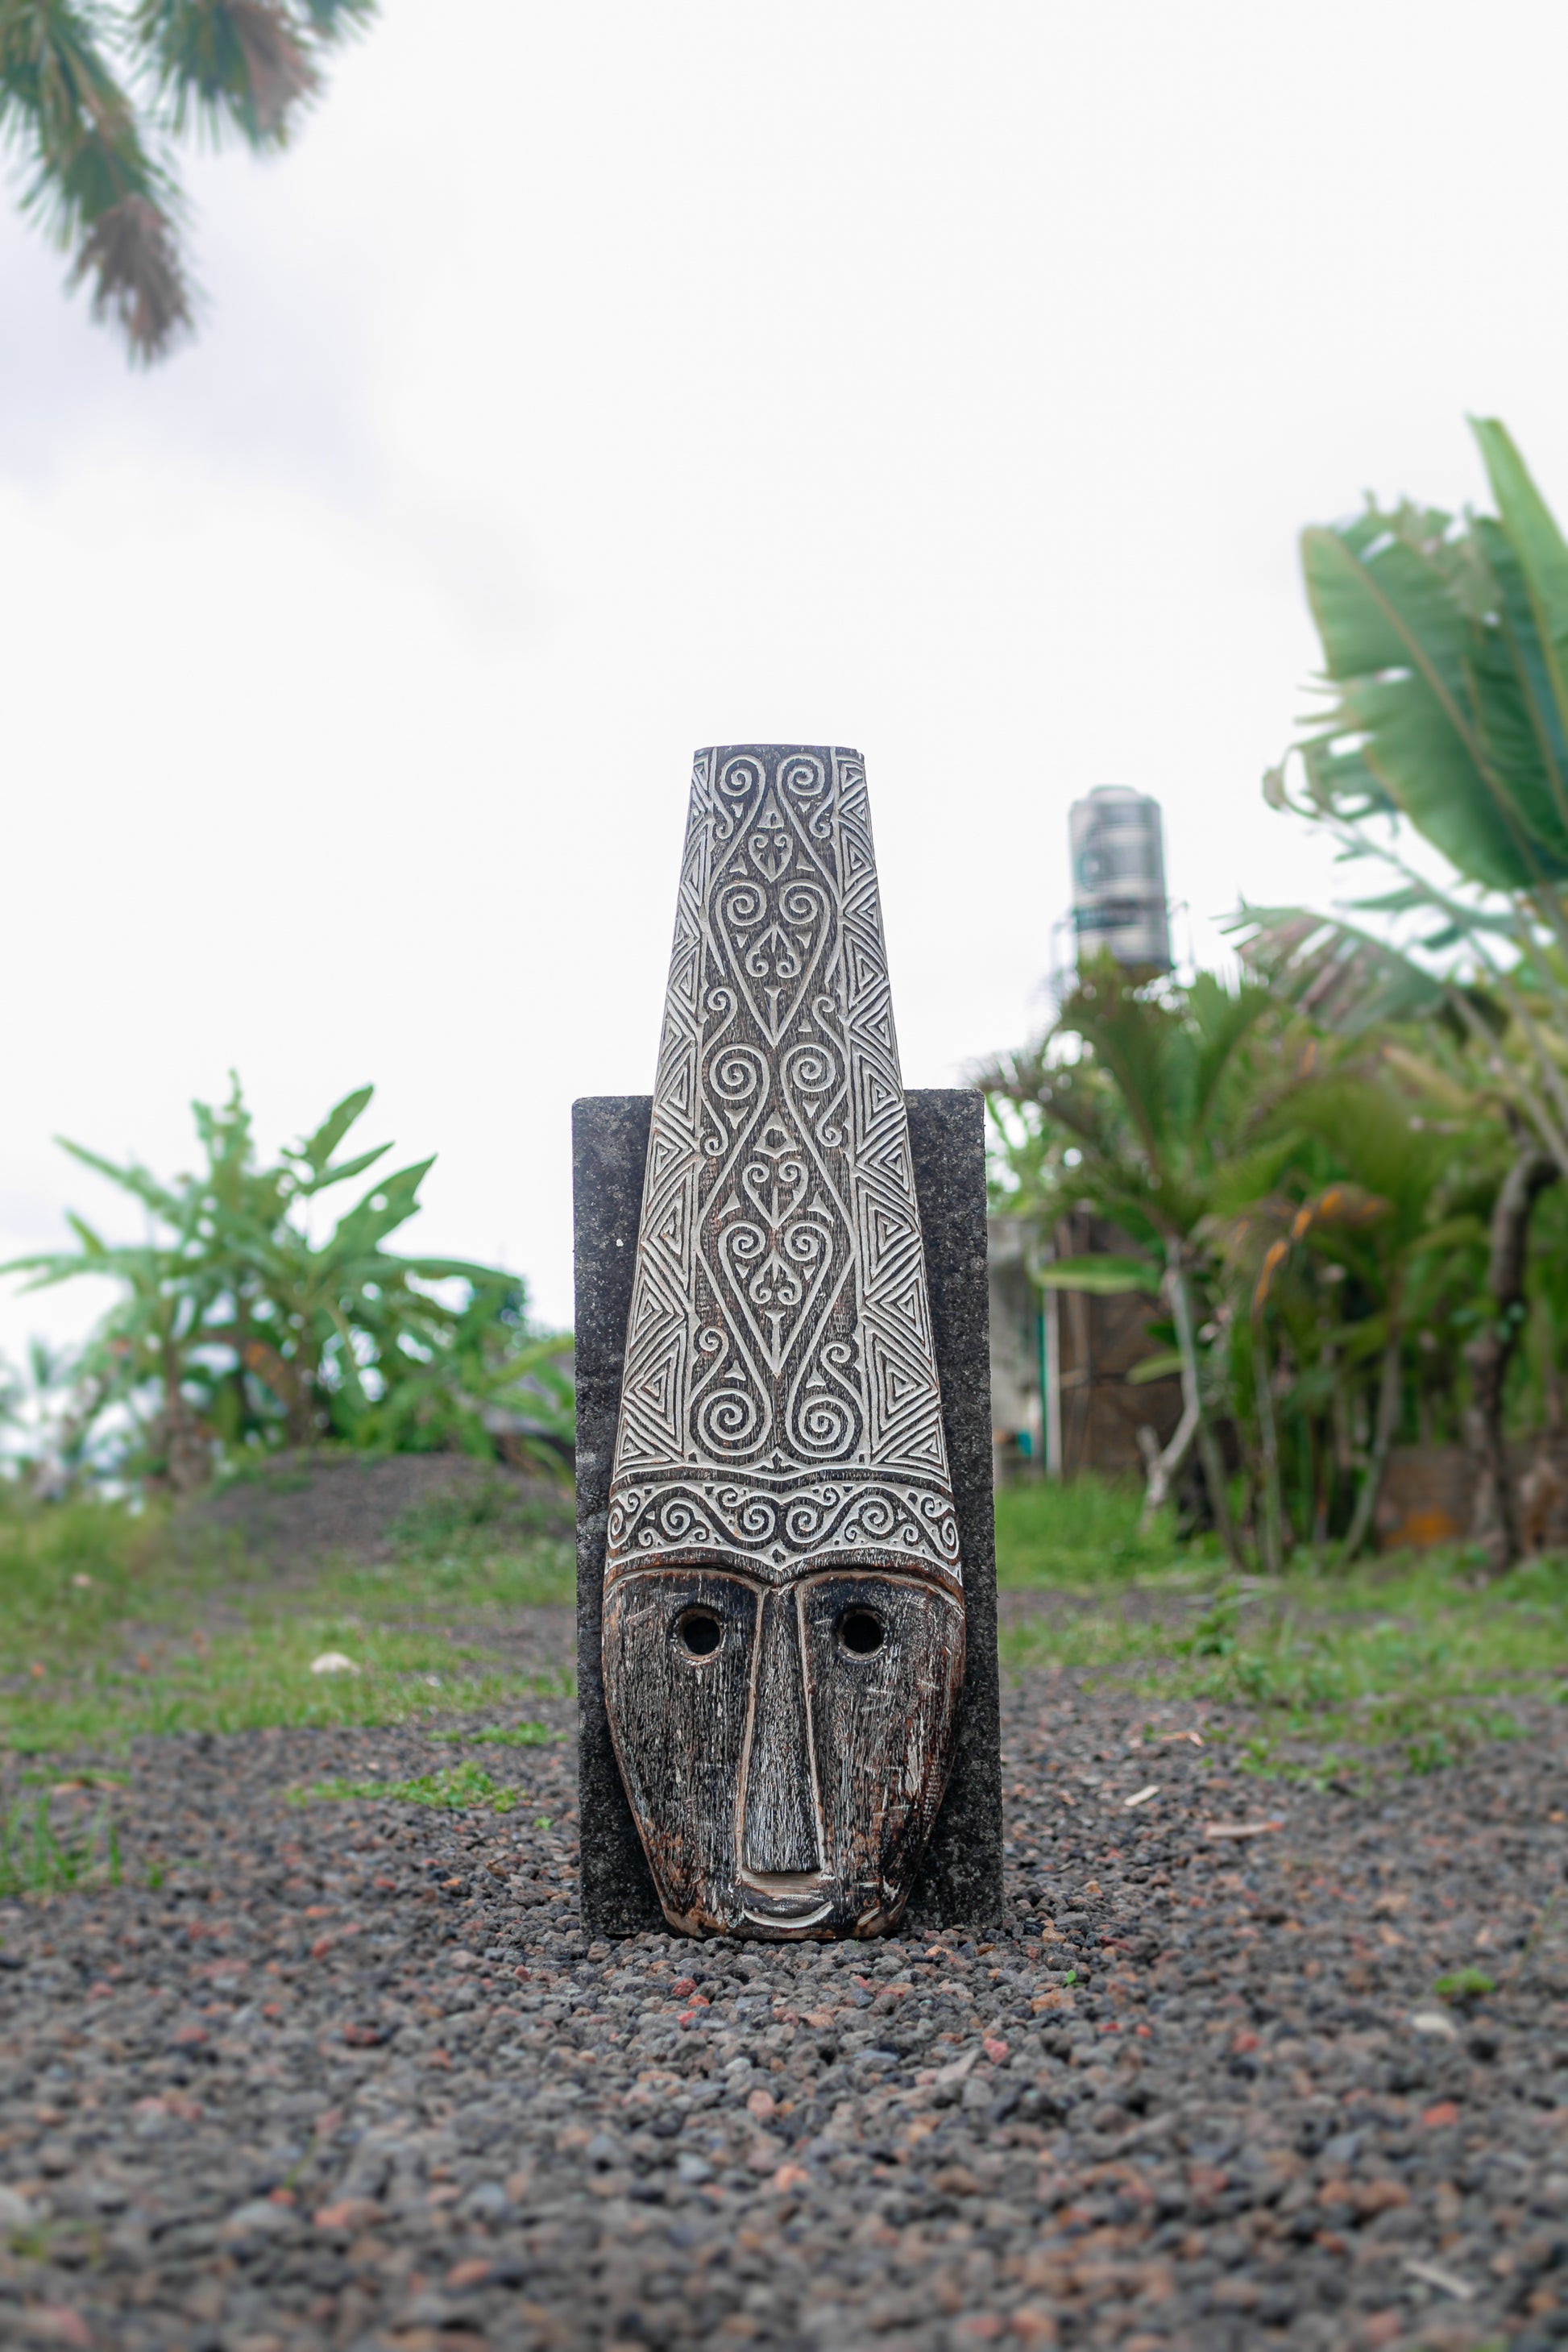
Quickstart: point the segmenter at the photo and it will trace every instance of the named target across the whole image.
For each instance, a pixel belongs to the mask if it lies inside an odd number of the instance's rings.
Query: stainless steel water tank
[[[1070,805],[1069,824],[1073,884],[1073,916],[1079,961],[1108,950],[1119,964],[1147,971],[1167,971],[1172,964],[1160,806],[1156,801],[1126,786],[1104,785]]]

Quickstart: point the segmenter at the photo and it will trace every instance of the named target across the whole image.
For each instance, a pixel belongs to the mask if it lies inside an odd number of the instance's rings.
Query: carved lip
[[[826,1918],[833,1908],[834,1884],[818,1873],[769,1874],[743,1871],[738,1875],[743,1916],[758,1926],[805,1927]]]

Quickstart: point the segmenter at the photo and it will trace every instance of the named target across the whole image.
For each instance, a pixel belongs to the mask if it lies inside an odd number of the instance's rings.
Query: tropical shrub
[[[1277,1570],[1293,1542],[1337,1540],[1347,1556],[1367,1541],[1389,1453],[1398,1435],[1458,1434],[1462,1347],[1484,1271],[1488,1214],[1507,1167],[1506,1135],[1494,1120],[1432,1117],[1434,1090],[1452,1108],[1445,1074],[1394,1040],[1343,1045],[1256,986],[1135,981],[1106,961],[1088,969],[1046,1039],[981,1071],[996,1134],[998,1201],[1050,1235],[1071,1209],[1088,1207],[1127,1236],[1130,1254],[1040,1263],[1046,1287],[1142,1291],[1165,1302],[1167,1355],[1152,1357],[1141,1372],[1181,1371],[1185,1410],[1164,1449],[1145,1439],[1150,1519],[1196,1444],[1215,1525],[1236,1565],[1251,1566],[1248,1529],[1261,1564]],[[1241,1509],[1232,1515],[1220,1426],[1242,1461]]]
[[[368,1174],[390,1146],[338,1156],[373,1097],[369,1087],[345,1097],[314,1132],[268,1167],[260,1164],[238,1080],[224,1106],[193,1105],[205,1165],[165,1184],[136,1162],[120,1165],[72,1143],[66,1150],[132,1195],[150,1214],[153,1235],[142,1244],[113,1244],[72,1213],[77,1248],[16,1259],[1,1271],[30,1275],[35,1288],[93,1275],[117,1282],[121,1293],[76,1363],[71,1423],[79,1456],[87,1432],[110,1423],[121,1432],[118,1468],[183,1491],[205,1483],[219,1460],[331,1441],[392,1450],[508,1451],[558,1470],[572,1438],[570,1339],[531,1326],[524,1286],[514,1275],[465,1260],[395,1255],[386,1241],[416,1213],[429,1160],[374,1179],[322,1239],[314,1239],[305,1212],[322,1193]]]
[[[1466,1430],[1480,1475],[1476,1530],[1495,1567],[1508,1566],[1520,1551],[1505,1453],[1510,1409],[1531,1385],[1559,1419],[1563,1278],[1552,1258],[1529,1247],[1534,1206],[1568,1171],[1568,544],[1502,424],[1473,420],[1498,513],[1460,517],[1407,501],[1302,535],[1303,572],[1325,656],[1327,709],[1264,782],[1270,802],[1331,831],[1346,858],[1383,866],[1388,887],[1352,902],[1351,912],[1382,918],[1381,930],[1301,908],[1244,909],[1236,928],[1243,958],[1277,995],[1343,1036],[1365,1035],[1389,1021],[1424,1021],[1468,1049],[1447,1056],[1462,1120],[1484,1119],[1512,1163],[1494,1186],[1485,1286],[1464,1346],[1469,1389]]]

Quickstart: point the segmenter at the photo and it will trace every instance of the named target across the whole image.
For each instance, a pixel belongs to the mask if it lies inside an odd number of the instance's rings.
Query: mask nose
[[[822,1867],[816,1791],[797,1612],[794,1593],[768,1591],[763,1595],[750,1739],[743,1774],[742,1834],[738,1841],[742,1870],[749,1877],[818,1876]]]

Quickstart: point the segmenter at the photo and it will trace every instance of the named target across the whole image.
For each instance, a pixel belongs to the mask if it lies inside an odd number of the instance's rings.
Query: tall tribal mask
[[[885,1932],[901,1913],[947,1780],[964,1646],[963,1580],[863,770],[857,752],[825,747],[735,746],[702,751],[696,761],[645,1181],[610,1498],[602,1633],[605,1699],[620,1769],[665,1915],[677,1929],[778,1937]]]

